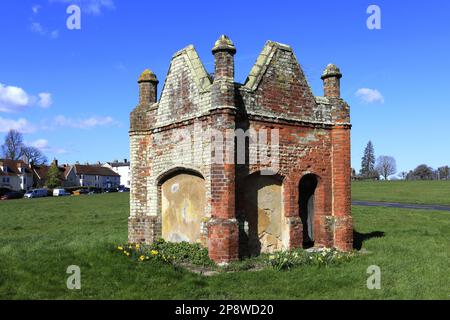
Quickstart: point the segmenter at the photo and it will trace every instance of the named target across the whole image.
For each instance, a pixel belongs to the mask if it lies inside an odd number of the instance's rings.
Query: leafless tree
[[[5,138],[4,144],[1,147],[2,153],[2,157],[6,159],[14,160],[18,160],[22,157],[23,145],[24,147],[23,141],[23,137],[21,133],[15,130],[10,130],[7,134]]]
[[[408,173],[404,171],[402,172],[400,172],[398,176],[403,180],[406,180]]]
[[[384,178],[386,180],[388,180],[388,177],[396,173],[396,162],[394,158],[390,156],[379,156],[377,160],[376,169]]]
[[[41,152],[38,148],[30,146],[24,146],[22,149],[22,155],[26,157],[27,161],[31,164],[38,165],[46,164],[48,161],[47,157]]]

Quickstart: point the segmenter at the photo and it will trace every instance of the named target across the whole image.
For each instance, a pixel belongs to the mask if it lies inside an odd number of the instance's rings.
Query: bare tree
[[[2,157],[6,159],[15,160],[19,160],[22,156],[23,147],[24,147],[23,141],[23,137],[21,133],[15,130],[10,130],[7,134],[5,138],[4,144],[1,147],[2,153]]]
[[[383,176],[385,180],[388,180],[388,177],[396,173],[396,162],[394,158],[390,156],[379,156],[377,160],[376,168],[379,173]]]
[[[39,165],[46,164],[48,161],[47,157],[41,152],[38,148],[30,146],[23,146],[22,151],[22,155],[26,157],[28,163],[35,165]]]
[[[398,176],[403,180],[406,180],[408,173],[405,171],[401,172],[400,172]]]

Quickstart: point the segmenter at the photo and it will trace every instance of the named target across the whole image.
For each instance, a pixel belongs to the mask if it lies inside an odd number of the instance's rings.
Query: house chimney
[[[342,78],[342,74],[337,66],[333,64],[329,64],[324,71],[321,77],[323,81],[324,92],[324,96],[330,98],[340,98],[340,79]]]
[[[212,50],[215,60],[214,81],[224,79],[234,82],[234,56],[236,52],[236,49],[232,41],[225,35],[221,35],[215,44]]]
[[[234,56],[236,52],[236,49],[232,41],[225,35],[221,35],[212,49],[215,61],[215,70],[213,84],[211,90],[211,105],[212,109],[226,107],[235,109],[235,98],[234,75]]]
[[[139,96],[140,102],[139,100],[140,105],[151,105],[157,101],[157,86],[159,82],[155,74],[151,70],[147,69],[140,75],[138,80],[139,88]]]

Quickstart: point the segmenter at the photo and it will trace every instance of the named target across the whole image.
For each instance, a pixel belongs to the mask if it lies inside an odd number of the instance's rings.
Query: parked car
[[[108,188],[104,189],[105,194],[106,193],[109,193],[118,192],[117,188]]]
[[[119,188],[118,192],[123,192],[121,193],[126,192],[130,192],[130,188],[124,187],[123,188]]]
[[[66,189],[54,189],[53,192],[53,196],[57,197],[62,196],[69,196],[72,194],[66,191],[64,190]]]
[[[1,189],[0,187],[0,197],[7,194],[8,193],[12,192],[12,191],[11,189],[2,187]]]
[[[14,191],[12,191],[5,194],[0,197],[0,200],[6,200],[19,199],[23,198],[23,193]]]
[[[29,191],[25,193],[24,197],[27,198],[34,198],[47,197],[48,195],[48,190],[46,189],[36,189]]]
[[[73,194],[78,196],[80,195],[84,195],[89,193],[90,192],[86,189],[78,189],[80,190],[75,190],[73,193]]]

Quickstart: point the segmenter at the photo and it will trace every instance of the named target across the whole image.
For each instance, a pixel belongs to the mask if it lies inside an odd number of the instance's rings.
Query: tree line
[[[394,157],[382,155],[376,158],[373,144],[370,140],[366,145],[361,162],[361,169],[358,175],[353,168],[352,170],[352,179],[357,180],[379,180],[381,176],[385,180],[397,173],[396,161]],[[404,171],[391,179],[416,180],[450,180],[450,170],[449,166],[444,166],[434,169],[426,164],[422,164],[413,169],[408,172]]]
[[[5,137],[4,142],[1,146],[0,158],[11,160],[25,160],[26,163],[34,165],[38,165],[47,164],[48,160],[41,150],[35,147],[25,144],[24,142],[22,133],[15,130],[10,130]]]

